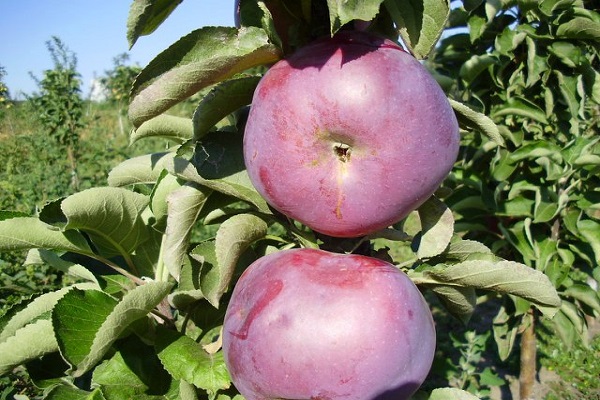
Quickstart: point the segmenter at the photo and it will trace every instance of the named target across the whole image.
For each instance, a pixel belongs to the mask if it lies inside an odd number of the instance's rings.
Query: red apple
[[[337,254],[313,249],[283,250],[261,258],[247,269],[236,284],[225,317],[223,331],[223,347],[226,363],[234,385],[247,400],[303,399],[322,400],[399,400],[408,398],[424,382],[432,363],[435,347],[435,329],[429,308],[418,289],[405,274],[387,262],[366,256]]]
[[[275,209],[321,233],[339,237],[355,237],[372,233],[399,221],[430,197],[450,171],[457,156],[459,144],[459,130],[455,115],[444,93],[435,80],[419,62],[395,43],[365,32],[343,31],[334,37],[317,41],[302,48],[269,69],[256,89],[245,131],[244,153],[247,169],[255,187]]]

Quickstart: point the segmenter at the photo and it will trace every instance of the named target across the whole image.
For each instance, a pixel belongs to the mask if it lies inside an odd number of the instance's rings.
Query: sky
[[[82,94],[87,97],[91,89],[91,82],[94,78],[102,76],[114,66],[113,59],[123,53],[129,54],[129,64],[145,66],[158,54],[187,33],[204,26],[233,26],[234,0],[184,0],[162,24],[152,34],[140,37],[130,51],[126,37],[126,25],[129,9],[133,0],[0,0],[0,66],[4,67],[6,74],[3,79],[8,88],[12,98],[23,99],[22,93],[31,94],[37,90],[37,85],[30,73],[39,78],[43,78],[43,71],[54,67],[46,43],[55,35],[77,56],[77,68],[82,80]]]

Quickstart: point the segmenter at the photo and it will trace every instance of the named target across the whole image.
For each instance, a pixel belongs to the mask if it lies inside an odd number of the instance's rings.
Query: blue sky
[[[91,80],[96,76],[101,76],[113,67],[113,60],[117,55],[127,52],[130,56],[130,63],[144,66],[159,53],[181,37],[193,30],[205,26],[233,26],[234,0],[184,0],[158,29],[150,35],[140,37],[130,52],[126,38],[126,24],[129,8],[133,0],[0,0],[0,65],[4,67],[7,74],[3,79],[13,97],[19,97],[20,92],[31,93],[38,89],[29,72],[41,78],[44,70],[52,68],[53,64],[45,43],[53,36],[58,36],[77,57],[77,70],[82,76],[84,97],[89,94]]]

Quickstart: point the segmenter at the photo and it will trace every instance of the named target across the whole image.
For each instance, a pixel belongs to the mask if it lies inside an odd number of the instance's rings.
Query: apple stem
[[[349,161],[351,153],[351,149],[349,145],[342,143],[338,143],[333,148],[335,153],[340,161],[345,162]]]

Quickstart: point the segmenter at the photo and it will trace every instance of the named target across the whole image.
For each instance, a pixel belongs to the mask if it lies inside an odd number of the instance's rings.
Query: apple
[[[258,191],[275,209],[323,234],[339,237],[356,237],[370,234],[397,222],[428,199],[446,177],[456,160],[459,147],[459,129],[455,115],[442,89],[422,64],[395,43],[366,32],[342,31],[332,38],[320,39],[299,49],[288,58],[278,62],[267,71],[255,91],[244,135],[244,157],[250,179]]]
[[[258,259],[242,274],[233,291],[225,316],[223,330],[223,349],[226,363],[234,385],[247,400],[303,399],[320,400],[399,400],[409,398],[424,381],[432,364],[436,337],[432,315],[420,292],[407,275],[387,262],[367,256],[339,254],[313,249],[294,249],[279,251]]]

